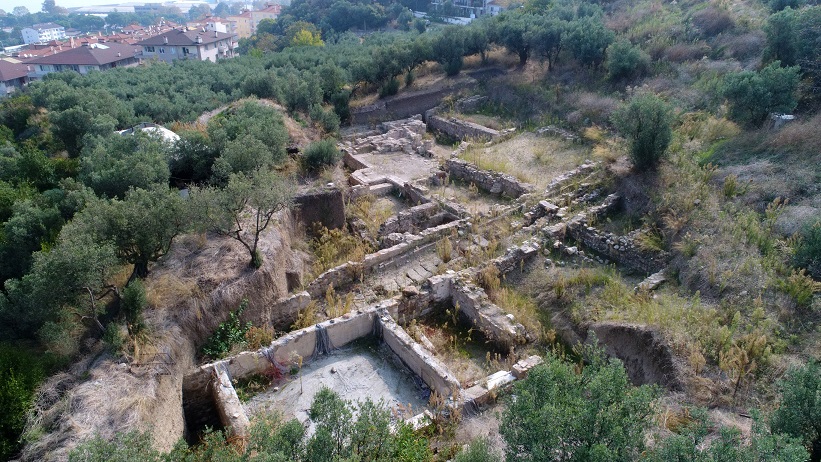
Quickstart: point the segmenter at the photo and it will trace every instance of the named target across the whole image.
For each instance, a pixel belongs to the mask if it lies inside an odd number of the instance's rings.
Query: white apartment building
[[[65,28],[64,27],[54,23],[44,23],[40,24],[36,24],[30,27],[24,28],[21,32],[25,44],[40,43],[46,43],[53,40],[62,40],[66,38]]]

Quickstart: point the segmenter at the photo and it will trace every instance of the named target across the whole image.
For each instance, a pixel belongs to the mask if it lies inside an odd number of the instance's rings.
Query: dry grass
[[[300,310],[294,323],[291,327],[291,330],[297,330],[312,326],[318,323],[320,320],[318,313],[318,303],[313,299],[303,310]]]
[[[475,164],[480,168],[509,174],[522,181],[530,183],[539,188],[544,188],[556,176],[581,164],[590,154],[589,148],[551,137],[543,137],[530,133],[521,133],[510,139],[485,147],[480,144],[474,143],[459,158]]]
[[[350,203],[346,208],[346,212],[349,216],[361,219],[365,224],[368,232],[371,237],[377,237],[380,228],[383,223],[398,212],[397,207],[390,199],[384,198],[377,198],[371,195],[363,195]]]
[[[175,273],[165,272],[158,277],[147,280],[146,289],[146,296],[150,307],[156,309],[172,307],[177,304],[180,299],[189,298],[202,298],[202,293],[197,284],[196,279],[184,279],[180,277]]]
[[[370,247],[343,229],[328,229],[320,226],[313,234],[317,237],[311,240],[310,247],[314,257],[310,280],[314,279],[324,272],[348,261],[361,262],[370,251]]]
[[[507,313],[513,315],[514,321],[523,325],[527,331],[536,337],[539,341],[544,343],[555,337],[555,333],[551,333],[548,325],[540,319],[538,306],[533,298],[523,293],[508,285],[504,285],[493,292],[490,297],[492,301]]]
[[[821,124],[821,112],[809,120],[790,123],[780,130],[766,142],[767,147],[775,151],[812,156],[817,157],[821,151],[821,131],[817,129]],[[805,163],[808,159],[804,158]]]

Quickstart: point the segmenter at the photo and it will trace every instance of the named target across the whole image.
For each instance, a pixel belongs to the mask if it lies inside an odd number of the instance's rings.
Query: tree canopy
[[[652,404],[659,392],[654,388],[649,386],[634,387],[630,383],[623,365],[620,361],[607,358],[599,347],[587,347],[582,354],[587,362],[578,373],[575,365],[549,353],[544,364],[531,370],[526,380],[516,383],[512,395],[502,416],[500,431],[507,444],[506,455],[508,461],[546,461],[559,459],[570,461],[636,461],[644,449],[644,433],[649,426],[653,415]]]

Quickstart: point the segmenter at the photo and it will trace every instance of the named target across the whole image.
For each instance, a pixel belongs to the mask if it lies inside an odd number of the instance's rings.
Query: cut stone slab
[[[544,200],[539,202],[539,206],[544,210],[545,214],[555,214],[559,211],[559,207],[556,205],[548,201]]]
[[[662,283],[666,281],[665,269],[651,275],[641,282],[635,289],[635,291],[651,291],[657,289]]]

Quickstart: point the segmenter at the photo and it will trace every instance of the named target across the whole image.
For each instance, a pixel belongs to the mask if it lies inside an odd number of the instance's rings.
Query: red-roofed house
[[[22,63],[9,61],[4,59],[5,60],[0,60],[0,97],[4,97],[10,93],[21,88],[29,81],[28,74],[28,69],[26,65]]]
[[[49,73],[70,70],[85,74],[92,71],[102,71],[119,67],[131,67],[139,64],[141,52],[138,46],[110,42],[85,45],[48,55],[28,59],[25,63],[31,67],[30,77],[39,78]]]

